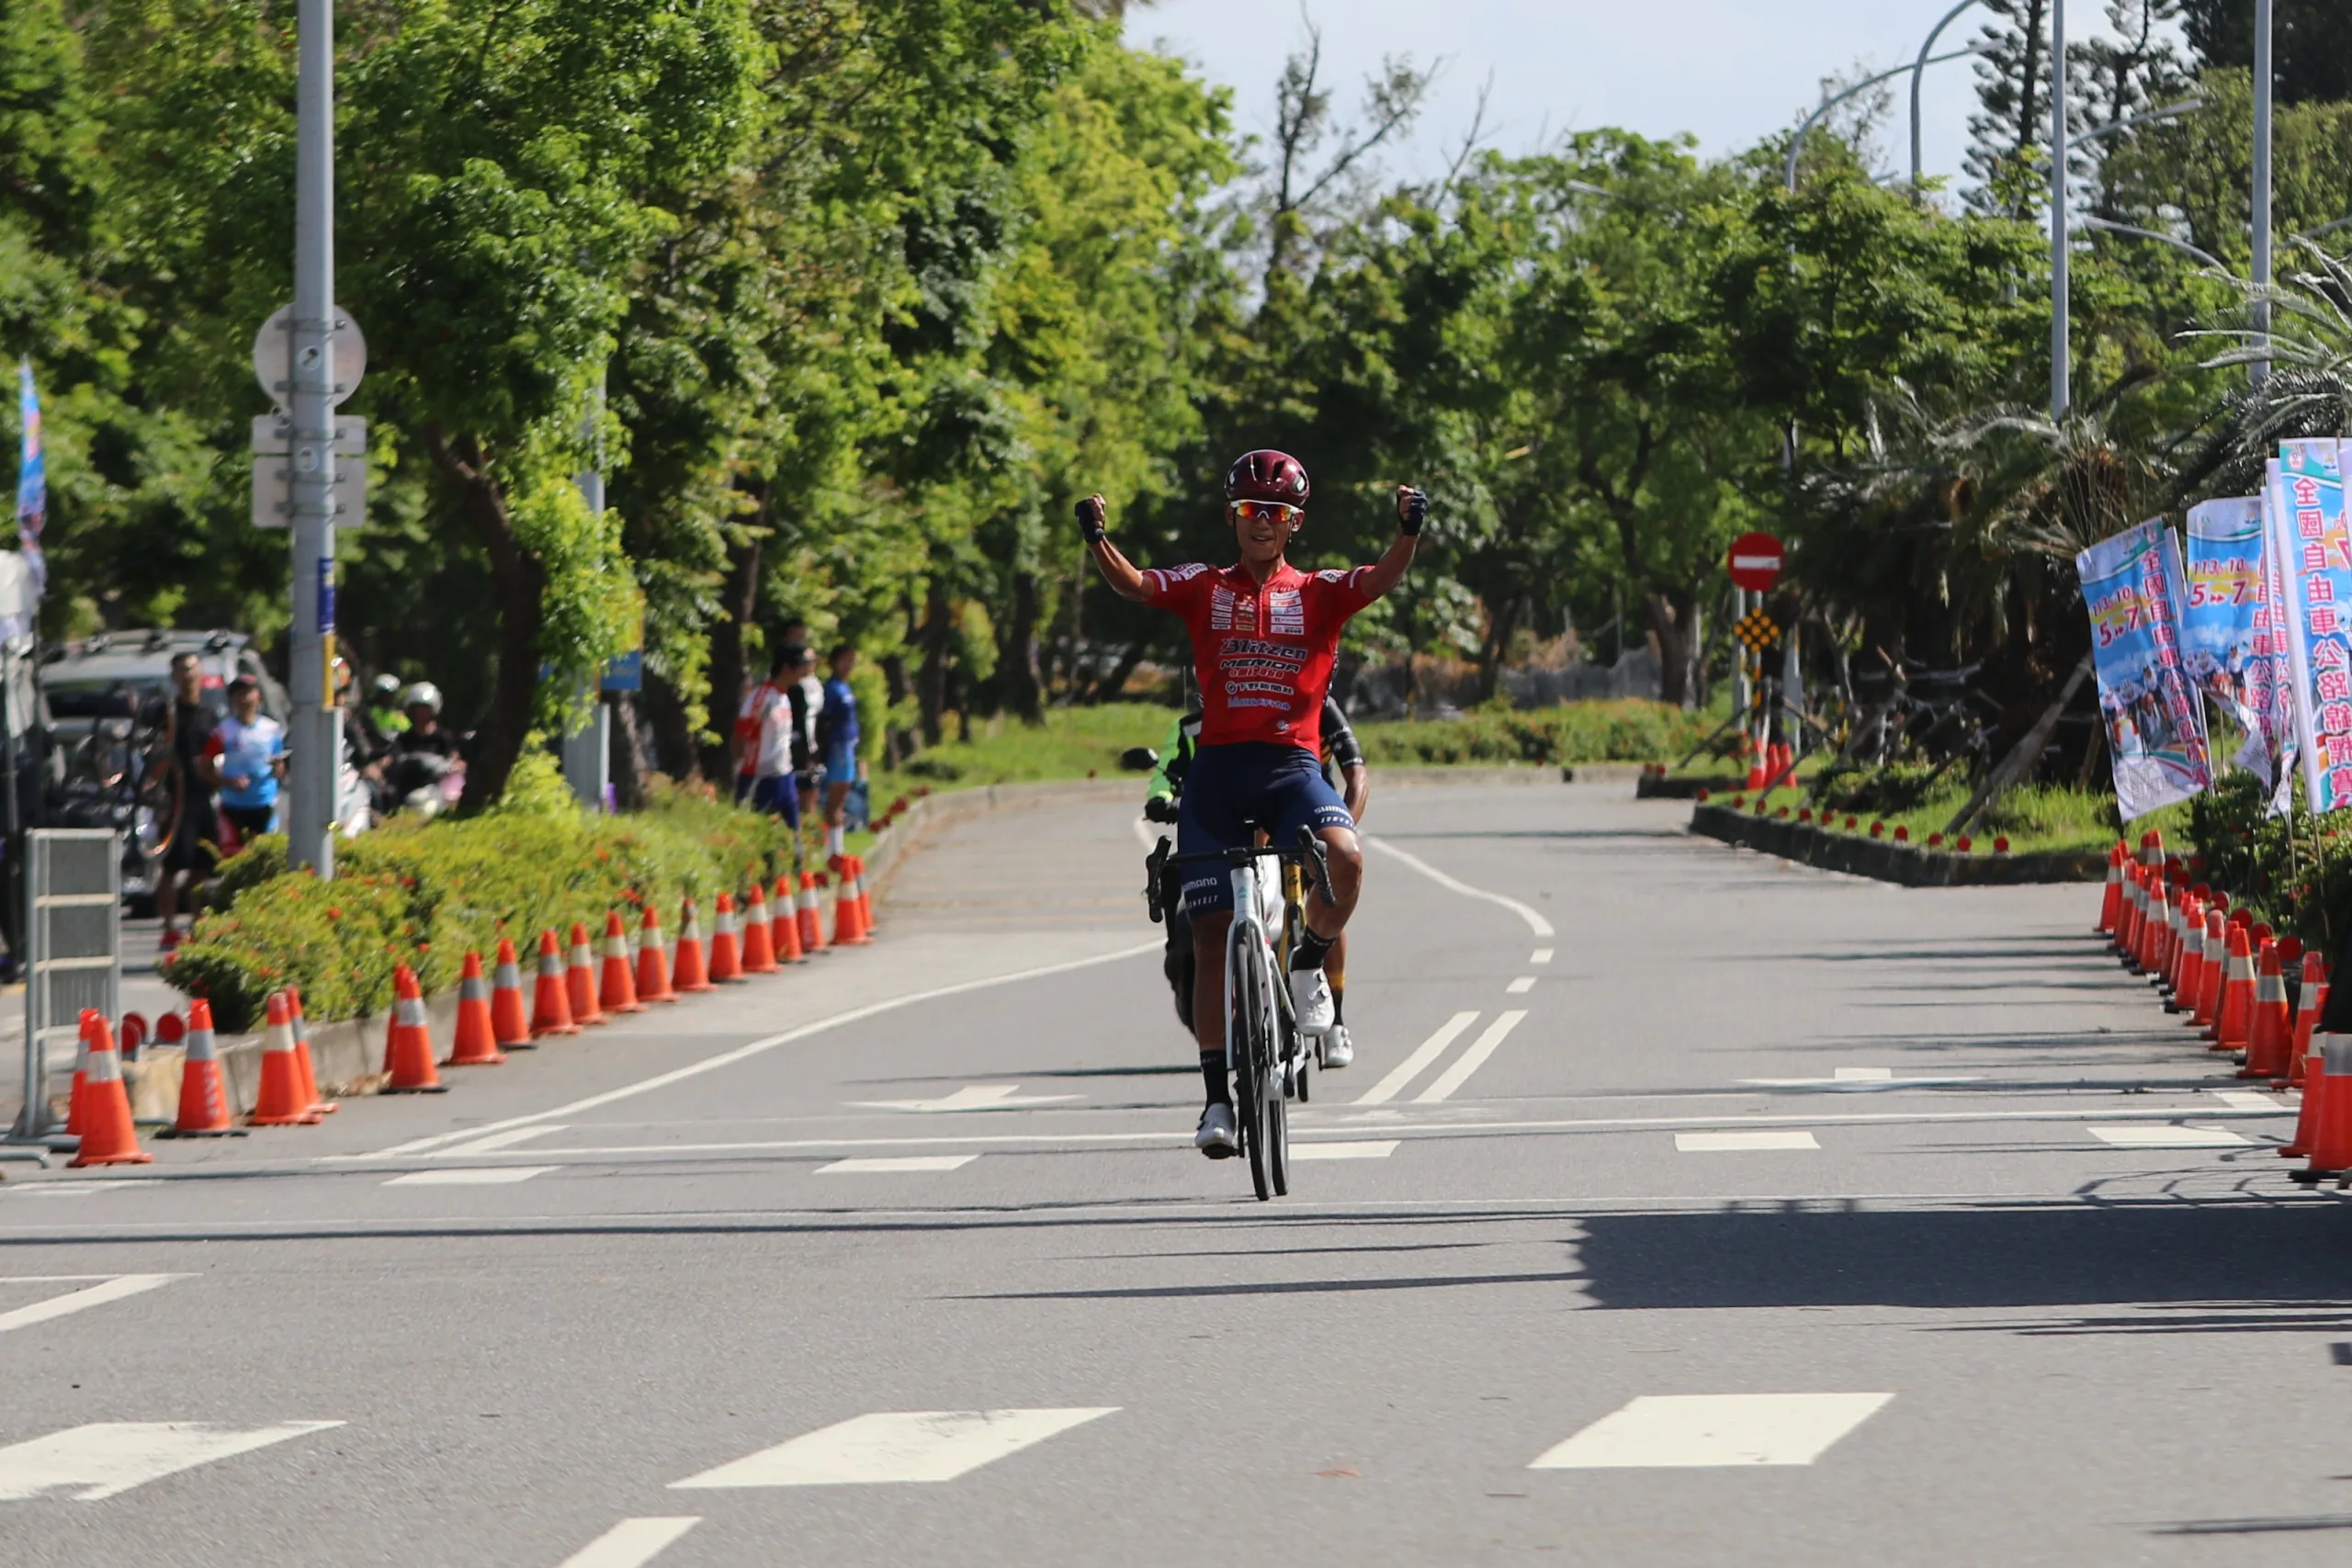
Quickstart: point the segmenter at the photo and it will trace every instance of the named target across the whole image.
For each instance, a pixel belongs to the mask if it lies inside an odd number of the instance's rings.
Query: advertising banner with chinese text
[[[2212,782],[2211,761],[2198,693],[2183,662],[2179,631],[2180,608],[2186,598],[2185,572],[2177,536],[2162,519],[2154,519],[2090,547],[2075,558],[2091,625],[2101,713],[2109,741],[2120,811],[2127,821],[2209,788]]]
[[[2228,713],[2248,738],[2256,734],[2259,709],[2253,692],[2268,643],[2268,608],[2263,590],[2265,556],[2260,497],[2209,501],[2189,508],[2184,547],[2187,590],[2181,615],[2181,646],[2185,667],[2206,698],[2208,711]],[[2266,782],[2269,776],[2267,754],[2262,770]]]
[[[2309,806],[2314,812],[2329,812],[2352,803],[2352,536],[2347,536],[2337,443],[2332,438],[2281,442],[2274,537],[2284,580],[2296,728]]]

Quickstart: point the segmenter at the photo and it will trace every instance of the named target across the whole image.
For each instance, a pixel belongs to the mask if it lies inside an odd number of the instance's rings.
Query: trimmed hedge
[[[1496,703],[1453,719],[1364,723],[1357,728],[1370,762],[1377,764],[1562,763],[1673,760],[1696,746],[1714,726],[1705,715],[1660,703],[1630,699],[1563,704],[1548,709],[1515,710]]]
[[[266,836],[224,865],[215,908],[201,918],[164,972],[169,984],[209,1001],[219,1029],[242,1032],[256,1024],[270,992],[291,982],[301,988],[307,1014],[324,1021],[388,1011],[395,965],[410,964],[428,995],[455,984],[467,949],[490,960],[501,937],[511,938],[527,963],[541,930],[583,922],[601,936],[608,909],[619,909],[632,928],[650,900],[666,931],[674,931],[685,896],[698,899],[707,932],[717,892],[742,896],[753,875],[769,882],[792,864],[792,835],[782,824],[682,788],[661,791],[641,815],[593,817],[539,779],[524,779],[509,791],[508,803],[471,819],[389,822],[338,847],[337,876],[324,884],[310,872],[288,872],[283,836]]]

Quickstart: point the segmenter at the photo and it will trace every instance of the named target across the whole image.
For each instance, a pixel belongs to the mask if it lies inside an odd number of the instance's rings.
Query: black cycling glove
[[[1106,535],[1104,507],[1096,498],[1090,497],[1078,502],[1076,508],[1076,514],[1082,535],[1088,543],[1102,542]]]
[[[1408,536],[1418,536],[1427,518],[1429,503],[1426,492],[1418,489],[1408,489],[1399,496],[1400,532]]]
[[[1147,819],[1159,823],[1174,823],[1178,817],[1178,802],[1171,796],[1152,796],[1145,802],[1144,814]]]

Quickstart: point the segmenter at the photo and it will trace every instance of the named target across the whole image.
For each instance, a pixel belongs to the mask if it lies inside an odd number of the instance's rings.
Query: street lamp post
[[[1930,63],[1929,53],[1941,32],[1964,11],[1979,0],[1960,0],[1937,23],[1923,41],[1910,72],[1910,186],[1916,192],[1922,178],[1921,88],[1926,66]]]
[[[291,419],[289,479],[292,610],[289,646],[288,776],[284,813],[290,863],[331,877],[342,735],[327,663],[333,659],[335,481],[336,329],[334,282],[333,0],[299,0],[294,299],[291,311],[288,407]]]
[[[2062,418],[2070,405],[2070,350],[2067,167],[2068,152],[2064,17],[2064,0],[2052,0],[2051,234],[2052,323],[2052,335],[2051,405],[2052,421]]]
[[[1800,154],[1807,136],[1832,109],[1865,90],[1894,76],[1916,71],[1928,64],[1940,63],[1982,53],[1980,47],[1973,46],[1869,76],[1824,99],[1808,118],[1799,125],[1792,139],[1784,173],[1786,189],[1792,193],[1797,189],[1797,169]]]
[[[2252,278],[2257,293],[2254,305],[2255,322],[2262,347],[2267,351],[2271,314],[2269,301],[2261,295],[2273,282],[2272,209],[2273,0],[2255,0],[2252,219]],[[2259,387],[2268,377],[2267,358],[2252,361],[2248,367],[2250,383]]]

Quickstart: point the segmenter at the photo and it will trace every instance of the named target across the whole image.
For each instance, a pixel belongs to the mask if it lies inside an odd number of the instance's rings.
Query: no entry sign
[[[1768,592],[1773,588],[1783,568],[1783,550],[1780,540],[1768,534],[1752,531],[1733,542],[1726,556],[1730,579],[1736,587],[1753,592]]]

